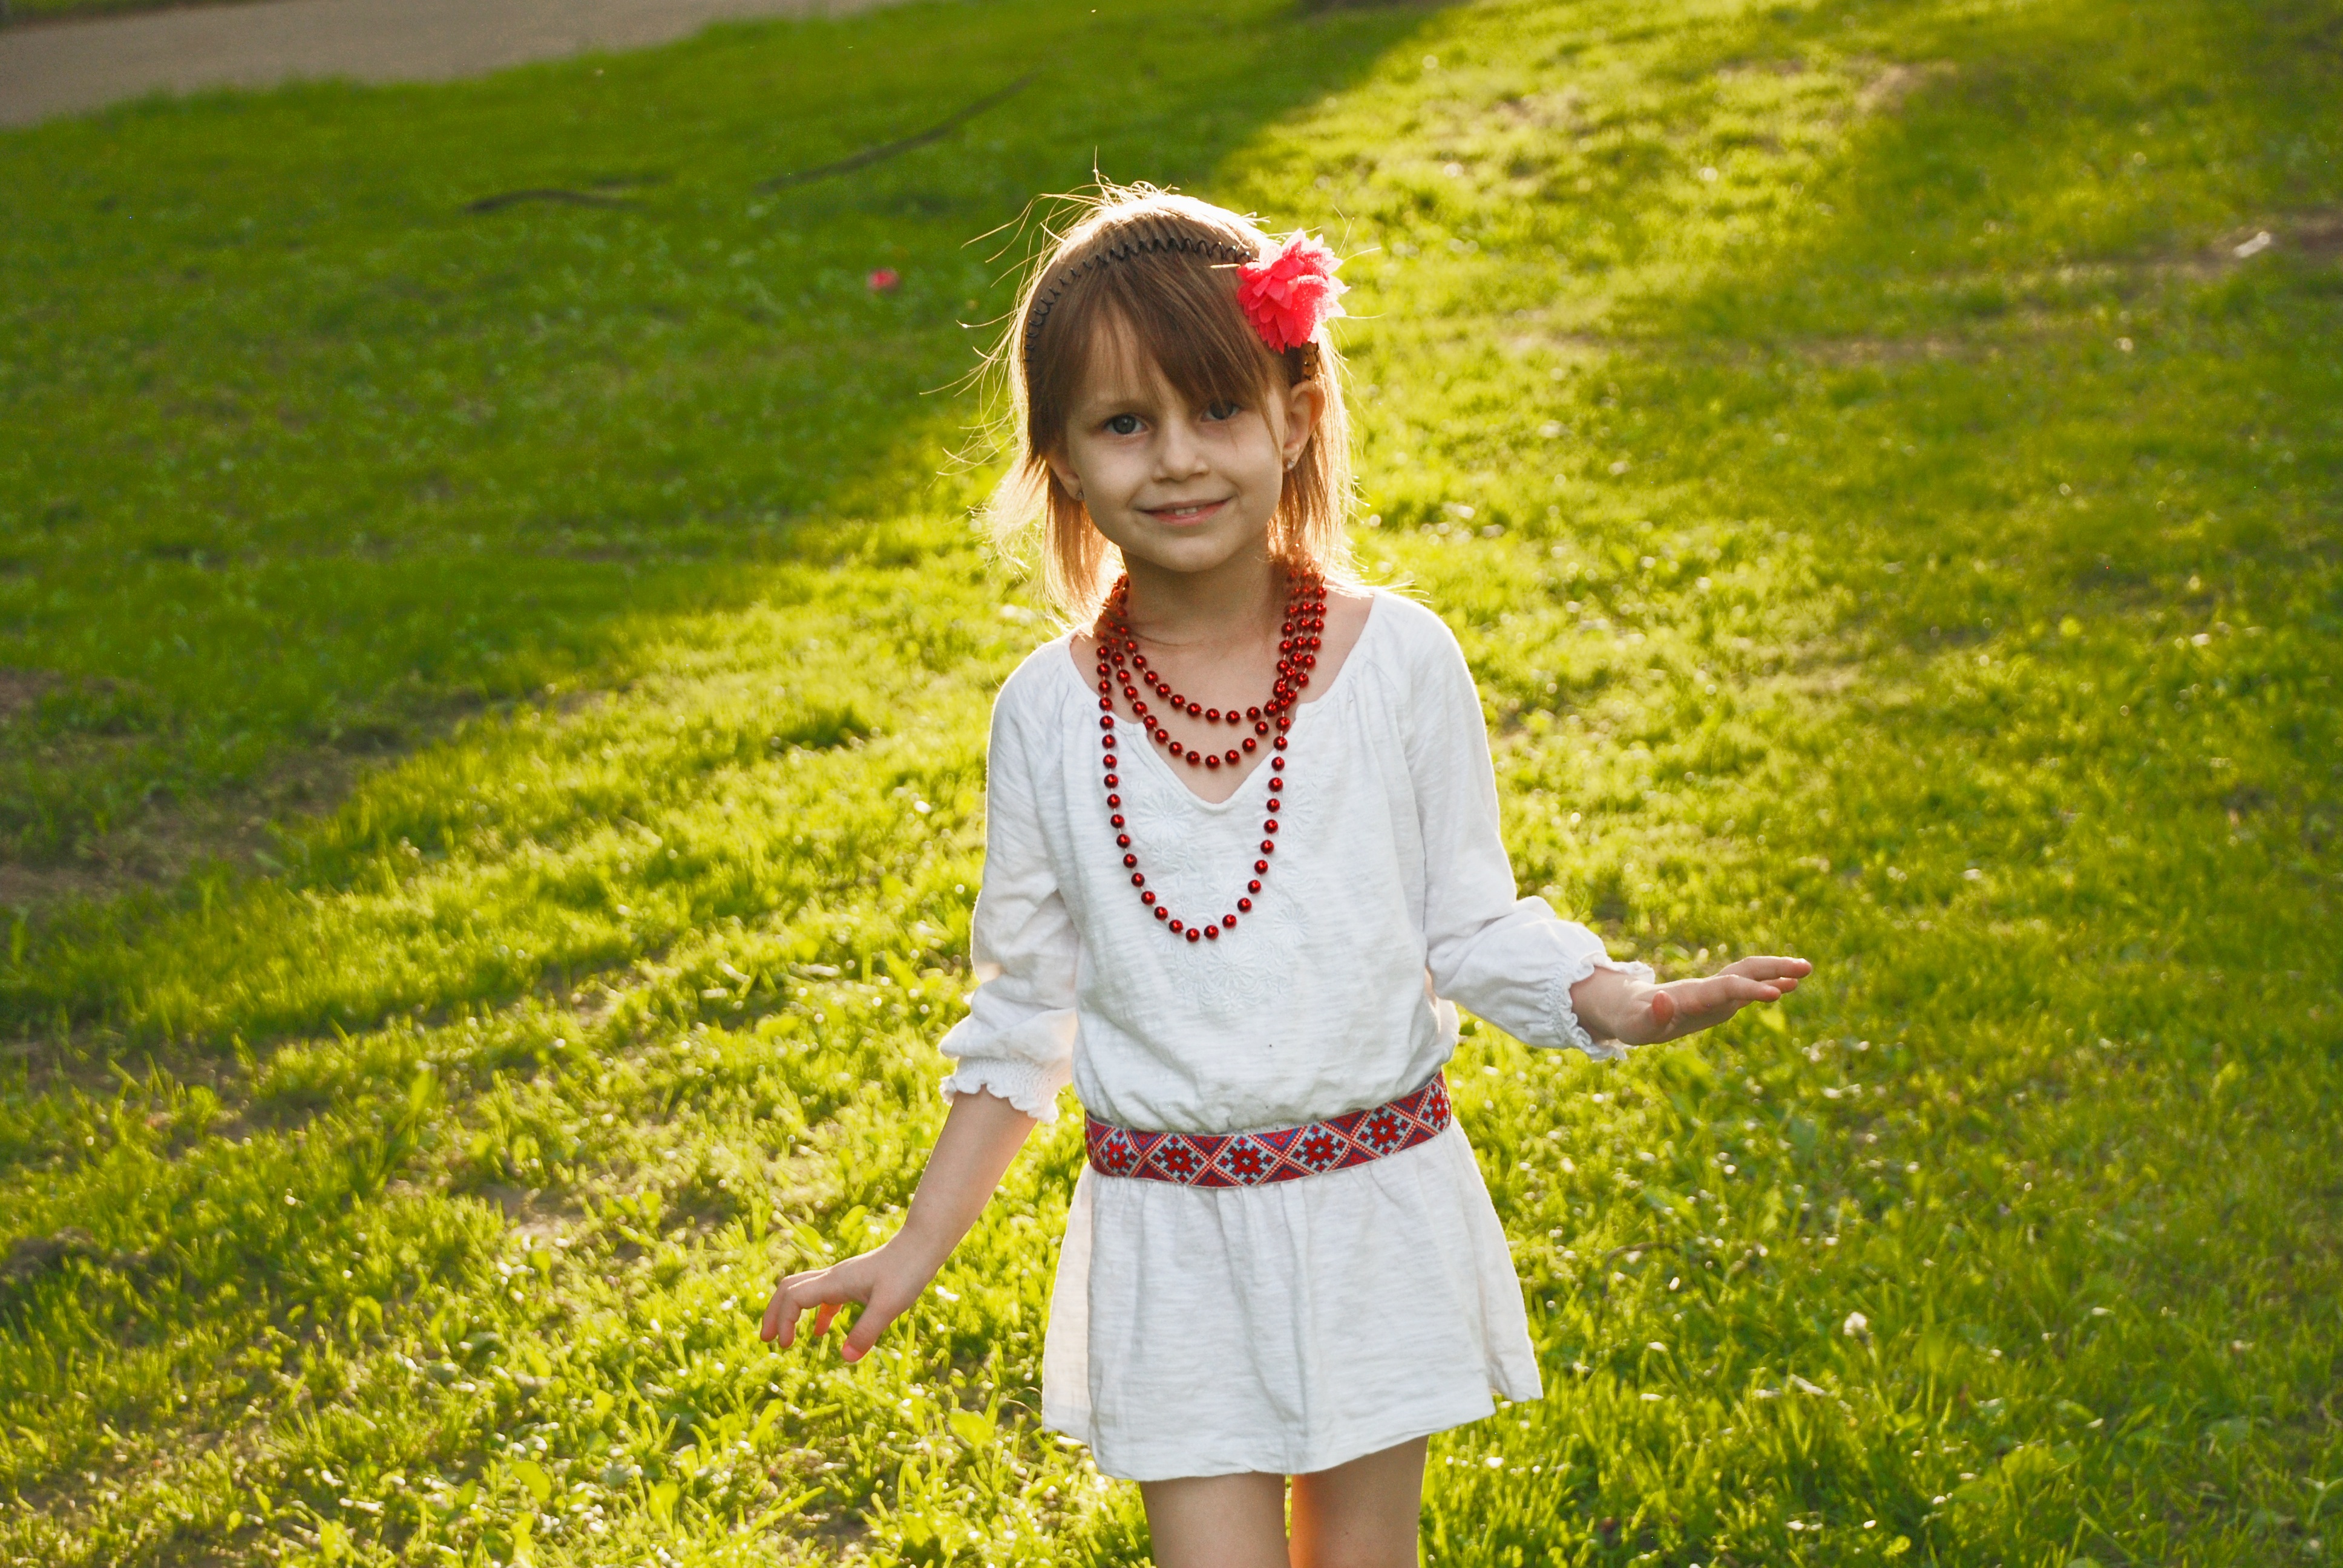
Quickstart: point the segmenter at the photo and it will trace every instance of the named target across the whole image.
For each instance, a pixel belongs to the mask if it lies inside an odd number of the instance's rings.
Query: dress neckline
[[[1343,689],[1383,616],[1378,613],[1384,593],[1369,586],[1367,618],[1332,681],[1318,694],[1294,705],[1292,736],[1300,733],[1304,714],[1326,705]],[[1265,759],[1257,765],[1227,798],[1216,801],[1203,799],[1158,752],[1151,740],[1125,749],[1125,755],[1142,754],[1194,809],[1215,816],[1232,809],[1268,769]],[[1060,662],[1086,697],[1091,690],[1071,650],[1076,633],[1070,629],[1061,639],[1067,657]]]

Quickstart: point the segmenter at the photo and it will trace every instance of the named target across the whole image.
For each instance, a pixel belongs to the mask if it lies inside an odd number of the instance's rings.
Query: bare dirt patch
[[[65,902],[100,900],[172,884],[206,863],[220,863],[240,869],[272,869],[285,826],[332,811],[378,758],[330,748],[313,748],[288,755],[261,779],[206,799],[153,801],[131,820],[80,845],[70,858],[51,863],[0,859],[0,908],[33,912]]]
[[[1956,77],[1957,65],[1948,61],[1912,63],[1893,63],[1885,65],[1858,90],[1855,106],[1864,114],[1893,113],[1912,96]]]
[[[46,671],[0,668],[0,725],[5,725],[29,709],[59,683],[57,678]]]

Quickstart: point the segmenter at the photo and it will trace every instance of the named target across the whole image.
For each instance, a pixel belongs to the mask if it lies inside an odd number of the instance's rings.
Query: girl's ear
[[[1041,454],[1061,489],[1068,496],[1078,501],[1082,500],[1082,487],[1080,478],[1065,457],[1062,448]]]
[[[1327,406],[1324,389],[1314,377],[1306,377],[1287,387],[1284,394],[1282,447],[1286,467],[1292,467],[1309,446]]]

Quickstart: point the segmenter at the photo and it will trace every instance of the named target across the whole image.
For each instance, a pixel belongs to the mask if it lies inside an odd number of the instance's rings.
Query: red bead
[[[1262,882],[1256,879],[1248,881],[1248,892],[1259,893],[1262,889]]]
[[[1200,765],[1202,759],[1201,754],[1192,749],[1185,752],[1185,760],[1192,767]]]
[[[1119,834],[1116,840],[1119,848],[1126,849],[1130,848],[1131,840],[1129,834]]]
[[[1121,858],[1126,869],[1131,869],[1136,867],[1137,861],[1134,854],[1126,854]]]
[[[1273,853],[1274,847],[1273,840],[1264,839],[1261,845],[1261,851],[1264,856]]]
[[[1186,940],[1192,943],[1199,940],[1202,933],[1197,928],[1191,927],[1184,933]]]
[[[1222,758],[1216,753],[1205,756],[1204,764],[1208,769],[1216,769],[1222,765]]]
[[[1141,888],[1144,883],[1143,874],[1134,871],[1131,877],[1132,886]]]
[[[1239,911],[1249,912],[1252,906],[1251,898],[1241,898],[1236,904]],[[1259,885],[1257,882],[1252,885],[1257,890]]]
[[[1186,704],[1186,711],[1192,717],[1199,716],[1202,712],[1201,705],[1192,701]]]
[[[1115,721],[1111,714],[1101,716],[1100,723],[1102,729],[1111,730],[1114,728]],[[1111,740],[1108,744],[1111,744]]]
[[[1246,710],[1245,718],[1252,720],[1259,720],[1262,715],[1262,709],[1256,706]]]
[[[1288,738],[1282,733],[1274,739],[1272,745],[1278,750],[1282,751],[1288,749]]]
[[[1254,729],[1256,735],[1264,736],[1269,735],[1270,728],[1266,722],[1255,722]]]
[[[1225,753],[1221,759],[1232,766],[1237,764],[1241,760],[1240,754],[1237,750],[1232,749]]]
[[[1282,757],[1272,757],[1271,765],[1273,771],[1282,771],[1286,765],[1286,759]]]
[[[1268,862],[1264,859],[1258,859],[1254,862],[1253,869],[1256,873],[1264,873],[1268,869]]]
[[[1099,705],[1101,711],[1111,712],[1113,707],[1111,696],[1101,696],[1099,699]]]
[[[1124,817],[1118,813],[1111,817],[1111,825],[1118,829],[1125,828],[1126,822]]]
[[[1184,928],[1182,922],[1176,918],[1169,921],[1169,929],[1175,933],[1182,931]]]
[[[1222,927],[1232,930],[1236,924],[1236,917],[1232,914],[1224,914],[1222,920]]]
[[[1203,928],[1203,936],[1209,940],[1216,940],[1220,933],[1220,927],[1209,925]],[[1192,939],[1195,933],[1190,932]]]
[[[1250,753],[1257,749],[1257,742],[1254,738],[1247,737],[1242,742],[1243,752]]]
[[[1152,890],[1141,892],[1142,904],[1152,906],[1156,903],[1156,894]]]
[[[1153,910],[1158,920],[1168,919],[1168,910],[1158,904]]]
[[[1272,812],[1282,809],[1282,802],[1278,798],[1272,796],[1267,802],[1267,809]]]
[[[1110,794],[1106,799],[1111,808],[1118,807],[1121,804],[1119,794]],[[1105,780],[1106,784],[1112,788],[1117,782],[1115,775],[1109,774]]]
[[[1268,833],[1274,834],[1278,829],[1278,821],[1272,817],[1264,821],[1263,830]]]
[[[1207,709],[1204,715],[1208,722],[1218,723],[1222,717],[1220,710],[1216,709]]]

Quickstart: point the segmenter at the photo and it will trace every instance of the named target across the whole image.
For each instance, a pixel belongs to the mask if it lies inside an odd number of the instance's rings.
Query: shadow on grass
[[[0,716],[0,888],[27,914],[62,895],[174,879],[206,852],[251,846],[266,821],[316,806],[368,760],[406,750],[466,714],[628,679],[669,617],[754,602],[770,564],[830,556],[900,565],[960,543],[971,478],[936,480],[973,409],[958,387],[1009,299],[1005,261],[970,239],[1015,219],[1034,193],[1077,188],[1093,169],[1172,183],[1200,176],[1262,124],[1344,83],[1423,16],[1419,8],[1307,15],[1262,3],[1184,11],[1030,4],[915,6],[847,20],[729,25],[670,48],[516,70],[479,83],[366,90],[325,85],[148,104],[0,136],[0,321],[30,373],[0,385],[9,426],[45,433],[0,457],[0,670],[35,697]],[[1032,87],[929,145],[799,189],[759,193],[759,182],[896,139],[984,90],[1038,70]],[[529,206],[468,215],[466,203],[502,190],[611,186],[633,198],[626,208]]]

